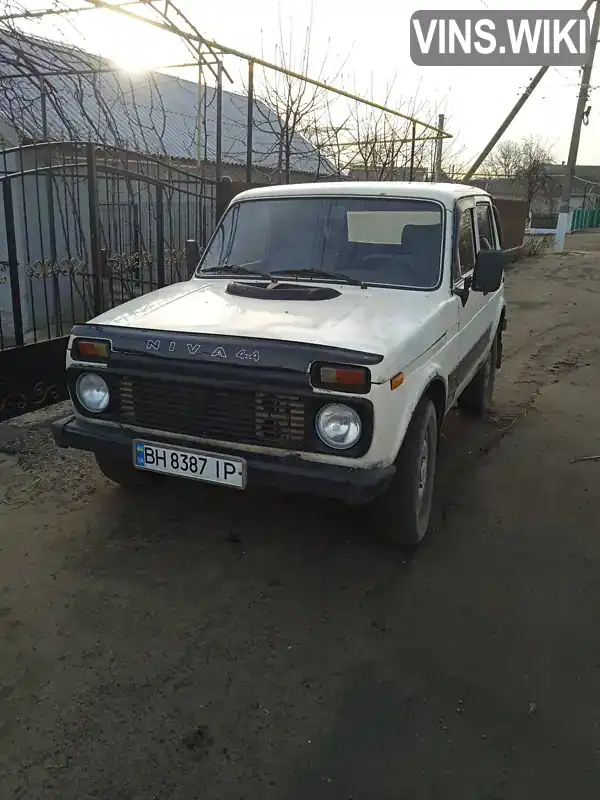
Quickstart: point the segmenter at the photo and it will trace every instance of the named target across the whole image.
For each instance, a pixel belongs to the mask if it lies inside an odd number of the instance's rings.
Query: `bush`
[[[554,234],[550,234],[536,235],[531,235],[525,236],[523,244],[523,257],[528,258],[541,256],[553,248],[555,240]]]

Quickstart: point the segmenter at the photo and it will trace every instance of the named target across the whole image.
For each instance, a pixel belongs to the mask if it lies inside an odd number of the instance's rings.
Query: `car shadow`
[[[334,572],[343,581],[350,581],[363,571],[387,581],[406,560],[414,561],[418,553],[391,549],[380,544],[368,528],[363,510],[336,501],[260,488],[243,492],[187,481],[160,479],[150,482],[148,491],[130,495],[111,484],[94,499],[96,527],[94,538],[99,546],[94,556],[104,562],[103,571],[114,569],[125,577],[132,566],[147,562],[163,573],[173,566],[169,580],[178,581],[181,562],[205,564],[208,557],[224,564],[241,559],[263,558],[265,576],[287,569],[300,575],[304,565],[308,567],[306,577],[329,570],[334,559]],[[474,421],[451,411],[444,427],[438,467],[434,529],[417,552],[429,550],[443,526],[447,509],[464,499],[464,474],[476,466],[477,460],[486,454],[505,429],[506,422],[496,417]]]

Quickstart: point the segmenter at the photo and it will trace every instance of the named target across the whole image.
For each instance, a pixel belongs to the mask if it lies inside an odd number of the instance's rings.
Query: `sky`
[[[295,68],[312,15],[310,72],[318,74],[325,60],[323,75],[336,85],[404,110],[414,97],[416,108],[446,113],[446,126],[456,139],[450,147],[459,162],[470,162],[483,148],[538,69],[525,67],[435,68],[414,66],[409,55],[409,22],[412,12],[425,9],[504,10],[538,9],[540,0],[420,0],[229,0],[209,3],[205,0],[178,0],[178,4],[205,37],[274,62],[282,60],[276,49],[282,30],[287,52],[292,48],[291,66]],[[46,23],[31,30],[54,37],[59,26],[63,36],[128,68],[159,67],[188,60],[188,53],[177,39],[109,12],[95,10],[71,17],[71,23]],[[517,139],[532,135],[542,139],[558,162],[566,161],[579,83],[579,68],[551,68],[503,138]],[[600,49],[592,78],[592,108],[589,125],[583,128],[578,164],[600,164]],[[240,60],[227,56],[225,64],[235,81],[225,88],[242,89]],[[544,9],[579,9],[582,0],[544,0]],[[50,7],[50,0],[25,0],[28,8]],[[177,71],[181,76],[195,81],[197,70],[191,68]]]

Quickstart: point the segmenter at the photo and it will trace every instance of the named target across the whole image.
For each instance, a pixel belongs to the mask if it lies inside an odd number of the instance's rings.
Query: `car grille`
[[[306,408],[304,398],[295,395],[256,391],[231,391],[138,377],[122,376],[118,382],[118,421],[146,428],[210,439],[247,444],[302,449],[305,441]]]

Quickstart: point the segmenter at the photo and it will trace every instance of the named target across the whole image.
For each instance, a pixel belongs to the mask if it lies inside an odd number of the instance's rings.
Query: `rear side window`
[[[473,224],[473,217],[471,209],[466,209],[462,211],[460,218],[459,241],[458,243],[459,269],[460,276],[463,276],[473,270],[475,265],[475,242]]]
[[[476,209],[479,240],[479,249],[496,249],[496,243],[492,218],[492,209],[490,203],[477,203]]]

